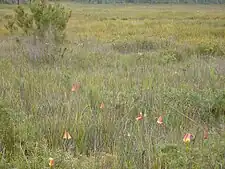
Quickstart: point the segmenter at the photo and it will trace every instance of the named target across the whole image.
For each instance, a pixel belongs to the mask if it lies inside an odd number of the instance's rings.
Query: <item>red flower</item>
[[[79,90],[80,86],[80,84],[73,84],[72,87],[71,91],[74,92],[78,90]]]
[[[162,116],[160,116],[157,121],[158,124],[163,124],[163,120]]]
[[[52,167],[54,166],[54,159],[53,158],[49,158],[49,166]]]
[[[204,130],[204,139],[208,139],[208,130],[207,125]]]
[[[192,140],[193,140],[193,135],[189,133],[185,134],[185,135],[183,139],[183,142],[188,143]]]
[[[137,122],[138,121],[143,119],[143,116],[141,111],[138,116],[139,117],[136,117]]]

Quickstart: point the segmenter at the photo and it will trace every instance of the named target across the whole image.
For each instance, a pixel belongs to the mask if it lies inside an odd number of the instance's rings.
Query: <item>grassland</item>
[[[64,5],[72,9],[72,15],[67,28],[67,41],[62,45],[68,49],[63,56],[50,45],[44,52],[48,59],[44,61],[33,60],[43,53],[43,48],[37,45],[33,47],[29,42],[29,37],[24,37],[20,44],[15,42],[14,35],[10,35],[4,27],[5,19],[13,10],[14,6],[0,6],[1,22],[0,32],[1,38],[0,47],[1,51],[0,60],[0,157],[0,168],[35,169],[49,168],[48,163],[49,156],[55,159],[55,168],[62,169],[78,168],[83,169],[210,169],[225,169],[225,40],[225,7],[214,5],[83,5],[68,3]],[[195,138],[188,147],[183,141],[185,133],[192,133]],[[72,137],[69,143],[64,143],[63,134],[66,129]],[[80,83],[80,89],[73,93],[70,88],[74,84]],[[135,120],[140,111],[145,115],[142,121]],[[208,127],[208,139],[203,139],[203,132]],[[163,125],[157,124],[158,116],[163,116]],[[99,107],[103,101],[104,108]]]

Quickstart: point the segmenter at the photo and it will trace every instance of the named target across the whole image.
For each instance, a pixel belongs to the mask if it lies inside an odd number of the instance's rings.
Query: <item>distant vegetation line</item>
[[[225,0],[71,0],[71,2],[85,3],[92,4],[104,4],[121,3],[127,3],[140,4],[144,3],[155,4],[224,4],[225,2]],[[31,2],[28,0],[0,0],[0,3],[5,4],[14,4],[20,2],[18,3]]]
[[[143,3],[156,4],[224,4],[225,2],[225,0],[71,0],[75,2],[88,3],[93,3],[102,4],[119,3],[130,3],[139,4]]]

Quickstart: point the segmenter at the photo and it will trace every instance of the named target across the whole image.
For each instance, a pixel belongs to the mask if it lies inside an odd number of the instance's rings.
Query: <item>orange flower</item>
[[[52,167],[54,166],[54,159],[53,158],[49,158],[49,166]]]
[[[104,108],[104,104],[103,101],[100,105],[100,109],[103,109]]]
[[[185,135],[183,139],[183,142],[188,143],[193,139],[193,135],[189,133],[185,134]]]
[[[138,116],[139,117],[136,117],[137,122],[138,121],[143,119],[143,116],[141,111]]]
[[[158,124],[163,124],[163,120],[162,116],[160,116],[157,121]]]
[[[68,134],[70,133],[65,130],[63,137],[63,139],[68,139],[68,140],[72,138],[70,134]]]
[[[74,92],[78,90],[79,90],[80,86],[80,84],[73,84],[72,87],[71,91]]]
[[[204,139],[208,139],[208,130],[207,125],[204,130]]]

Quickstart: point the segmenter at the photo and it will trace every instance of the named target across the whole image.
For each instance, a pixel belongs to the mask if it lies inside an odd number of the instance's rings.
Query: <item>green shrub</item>
[[[36,38],[40,39],[44,39],[47,33],[51,32],[53,36],[53,38],[56,42],[60,42],[65,39],[64,38],[65,36],[64,31],[71,15],[71,11],[68,10],[60,4],[47,4],[42,1],[36,1],[29,6],[29,11],[26,11],[24,7],[19,5],[19,6],[14,10],[15,14],[13,18],[8,19],[8,23],[4,26],[11,32],[20,31],[22,31],[23,34],[28,35],[33,35],[36,40]]]
[[[195,49],[195,53],[199,55],[207,55],[220,56],[224,56],[223,44],[221,44],[217,42],[208,42],[206,43],[202,43],[197,45]]]

